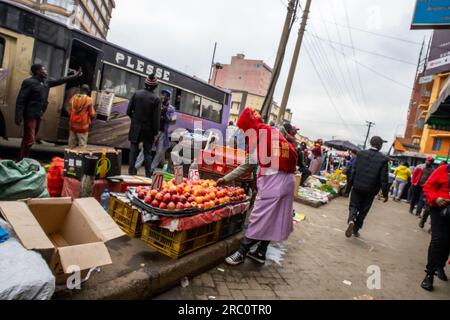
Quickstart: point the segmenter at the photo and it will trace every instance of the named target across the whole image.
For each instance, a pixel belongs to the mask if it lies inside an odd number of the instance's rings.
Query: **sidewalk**
[[[348,213],[348,199],[338,197],[329,204],[317,209],[295,203],[296,212],[306,214],[306,221],[296,224],[294,232],[286,243],[275,245],[269,252],[269,259],[263,267],[248,259],[243,265],[232,267],[223,263],[191,280],[191,284],[187,288],[177,287],[155,298],[158,299],[193,299],[197,300],[214,299],[247,299],[251,300],[272,299],[335,299],[352,300],[356,298],[364,299],[364,295],[369,296],[376,300],[435,299],[450,300],[450,282],[445,282],[435,279],[435,291],[430,293],[421,288],[420,284],[423,279],[430,236],[427,232],[428,226],[423,230],[418,227],[419,220],[408,212],[408,204],[390,202],[385,204],[376,200],[359,238],[347,239],[344,235]],[[367,273],[370,266],[378,266],[380,270],[381,289],[368,289],[367,282],[372,273]],[[450,273],[448,266],[445,272]]]
[[[186,276],[191,278],[222,262],[225,257],[237,249],[243,236],[241,233],[200,250],[178,260],[174,260],[159,253],[147,246],[141,240],[127,237],[114,240],[107,244],[113,263],[112,265],[102,267],[100,273],[93,272],[89,280],[82,284],[82,290],[66,290],[55,293],[52,299],[85,299],[89,300],[108,299],[149,299],[167,290],[180,285],[180,280]]]

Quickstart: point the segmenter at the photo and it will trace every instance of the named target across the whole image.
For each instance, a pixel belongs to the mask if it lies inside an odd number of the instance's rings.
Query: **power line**
[[[337,93],[343,96],[348,98],[349,102],[348,106],[352,109],[354,113],[358,115],[361,119],[361,121],[365,121],[364,120],[360,113],[358,107],[354,103],[353,99],[351,97],[351,91],[347,85],[344,73],[341,68],[338,57],[334,51],[332,51],[332,55],[334,59],[335,63],[330,63],[328,58],[328,54],[324,53],[324,59],[330,71],[331,77],[330,76],[331,82],[335,81],[337,83],[334,87]],[[312,38],[310,42],[317,46],[319,51],[326,51],[322,47],[322,43],[316,39]],[[324,24],[327,38],[330,38],[330,34],[327,26]],[[339,74],[344,81],[340,81],[336,75]],[[334,72],[333,66],[337,66],[337,72]],[[311,24],[311,30],[315,33],[314,27]],[[322,17],[322,10],[319,11]],[[342,85],[345,87],[343,89]]]
[[[331,86],[337,94],[337,95],[345,97],[346,96],[345,91],[342,87],[340,82],[336,75],[336,74],[331,66],[332,65],[329,61],[326,55],[320,47],[319,44],[315,44],[312,40],[312,38],[307,38],[311,43],[308,45],[317,52],[315,54],[310,50],[310,52],[314,54],[316,59],[317,59],[317,64],[318,68],[320,68],[324,70],[323,74],[327,76]],[[324,58],[321,57],[323,53]],[[350,100],[350,107],[352,102]]]
[[[345,93],[341,86],[341,82],[338,79],[332,67],[327,64],[331,64],[328,59],[326,54],[324,54],[325,58],[322,60],[321,54],[323,53],[319,42],[317,44],[317,48],[315,47],[316,45],[312,40],[312,38],[307,38],[310,48],[314,49],[318,51],[315,54],[310,49],[309,52],[314,54],[317,60],[316,69],[323,68],[323,74],[327,76],[332,88],[333,88],[337,95],[340,96],[346,97]],[[358,133],[351,128],[347,126],[348,130],[354,135],[358,135]],[[322,79],[324,87],[326,84],[323,77]],[[350,107],[352,102],[349,100],[351,104],[345,104],[345,106],[349,105]]]
[[[319,40],[336,44],[349,48],[353,48],[358,51],[364,52],[369,54],[381,57],[388,59],[406,64],[412,65],[416,66],[418,64],[412,62],[401,59],[400,59],[382,54],[372,51],[359,48],[355,48],[350,45],[344,44],[340,42],[334,41],[327,39],[325,39],[316,35],[311,35],[314,37],[318,39]]]
[[[350,97],[351,95],[352,99],[354,94],[356,98],[355,99],[356,105],[358,105],[359,104],[358,99],[356,95],[356,92],[352,77],[350,71],[347,61],[347,59],[344,59],[344,63],[348,76],[351,88]],[[338,39],[341,44],[341,49],[344,50],[340,33],[338,28],[336,26],[336,30],[338,37]],[[333,1],[330,1],[330,7],[331,5],[333,19],[336,21],[336,16],[334,10]],[[352,94],[353,92],[353,96]]]
[[[332,24],[343,28],[347,28],[353,30],[365,33],[370,34],[381,37],[390,39],[407,43],[417,45],[421,45],[421,43],[419,42],[414,41],[392,36],[371,31],[355,27],[348,25],[347,26],[334,22],[323,19],[324,23]]]
[[[366,97],[365,92],[362,85],[361,77],[359,69],[359,66],[354,62],[357,75],[357,78],[362,99],[363,103],[363,106],[367,114],[371,115],[371,112],[368,106]],[[348,31],[351,44],[352,48],[353,58],[357,59],[356,58],[356,52],[353,40],[351,29],[347,29]],[[350,21],[348,13],[347,4],[347,0],[344,0],[344,9],[347,25],[348,26],[350,25]]]
[[[333,100],[323,80],[319,71],[318,70],[314,61],[312,58],[308,48],[308,45],[305,45],[305,49],[307,53],[309,59],[314,68],[317,75],[329,99],[338,116],[344,125],[347,129],[349,133],[352,133],[350,128],[346,123],[344,119],[340,113]]]
[[[406,85],[394,79],[383,74],[368,66],[363,64],[357,60],[347,56],[346,54],[342,52],[335,48],[332,44],[329,43],[327,44],[337,52],[344,56],[344,57],[348,57],[350,59],[354,61],[359,65],[367,69],[381,77],[386,79],[397,84],[410,90],[413,90],[413,88],[408,85]]]

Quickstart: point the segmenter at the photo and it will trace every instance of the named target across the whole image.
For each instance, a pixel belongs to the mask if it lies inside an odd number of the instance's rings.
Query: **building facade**
[[[272,75],[272,69],[261,60],[257,60],[245,59],[245,54],[238,54],[232,57],[230,64],[220,64],[220,68],[214,67],[210,83],[223,88],[246,91],[252,94],[263,96],[266,96]]]
[[[70,27],[79,29],[101,38],[106,39],[108,33],[112,15],[112,12],[116,5],[114,0],[16,0],[16,2],[31,8],[54,19],[66,24]]]
[[[232,101],[229,121],[236,123],[239,116],[241,112],[245,107],[249,107],[261,112],[264,102],[265,96],[258,95],[250,93],[246,91],[234,90],[232,93]],[[276,122],[279,116],[280,108],[278,104],[273,100],[268,121],[271,122],[271,121]],[[285,114],[284,121],[290,123],[292,119],[292,113],[290,109],[287,109]]]
[[[433,105],[438,99],[441,92],[449,80],[450,70],[450,62],[445,58],[450,55],[450,30],[435,30],[432,37],[431,48],[426,59],[426,65],[423,71],[418,74],[415,82],[408,114],[408,119],[404,138],[397,138],[393,147],[396,155],[405,155],[409,154],[413,157],[419,157],[423,158],[430,154],[439,160],[447,159],[450,153],[450,133],[425,124],[426,119]]]

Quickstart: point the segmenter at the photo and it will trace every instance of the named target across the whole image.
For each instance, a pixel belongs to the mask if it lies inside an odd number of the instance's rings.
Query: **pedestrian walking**
[[[427,157],[425,165],[420,165],[416,167],[412,175],[411,181],[412,187],[412,193],[409,212],[412,214],[417,204],[416,216],[420,216],[424,207],[424,201],[423,186],[431,175],[433,171],[433,165],[434,159],[431,157]]]
[[[249,221],[245,237],[238,250],[226,259],[226,264],[235,265],[243,263],[247,256],[260,263],[265,263],[267,248],[271,241],[286,241],[293,230],[293,221],[292,217],[295,182],[294,174],[296,169],[297,157],[296,151],[280,132],[263,123],[261,116],[253,109],[245,108],[238,120],[237,126],[245,132],[250,129],[256,131],[256,136],[250,139],[248,147],[248,154],[256,154],[256,159],[258,163],[258,172],[257,185],[258,193]],[[267,159],[259,150],[266,150],[271,160],[268,164]],[[259,242],[257,250],[249,253],[250,249]],[[229,179],[225,176],[224,180],[219,180],[219,184]]]
[[[435,274],[441,281],[448,281],[444,268],[450,255],[450,166],[441,166],[433,172],[423,187],[423,190],[430,208],[431,222],[431,240],[428,251],[428,256],[426,270],[426,276],[421,285],[422,288],[429,291],[433,290],[433,284]]]
[[[153,142],[159,131],[161,110],[161,100],[155,92],[154,92],[158,85],[158,81],[153,74],[147,77],[145,81],[145,88],[137,91],[132,97],[129,102],[127,113],[131,120],[129,135],[130,147],[129,175],[137,175],[136,162],[139,152],[139,145],[142,141],[144,152],[144,163],[146,175],[147,177],[151,177],[152,154],[151,156]]]
[[[394,174],[396,177],[394,184],[394,200],[399,202],[403,194],[404,189],[408,182],[411,176],[411,172],[407,163],[403,162],[400,166],[395,169]]]
[[[298,158],[297,162],[297,166],[299,171],[301,174],[301,179],[300,186],[304,186],[305,181],[311,176],[311,173],[308,168],[305,162],[304,150],[308,148],[305,142],[300,143],[300,147],[297,151]]]
[[[172,92],[166,88],[161,91],[161,96],[162,104],[161,111],[160,130],[158,135],[155,140],[156,152],[152,162],[151,169],[151,174],[165,158],[165,154],[170,145],[169,130],[169,126],[176,123],[175,107],[170,103]]]
[[[323,142],[320,138],[319,140],[317,140],[314,146],[311,151],[312,158],[311,161],[309,169],[312,175],[316,175],[319,174],[322,164],[323,160],[322,155],[322,146]]]
[[[370,141],[371,149],[359,152],[353,166],[352,174],[348,182],[346,193],[352,190],[350,199],[348,225],[345,235],[349,238],[353,235],[359,238],[360,234],[359,231],[362,229],[364,221],[373,203],[375,197],[381,188],[383,194],[384,202],[388,202],[388,158],[380,152],[385,141],[381,137],[375,136]]]
[[[70,130],[68,144],[69,148],[82,147],[87,147],[89,127],[91,123],[91,119],[95,117],[96,114],[93,103],[93,99],[89,95],[90,91],[90,87],[86,84],[81,86],[80,93],[73,96],[70,101],[70,117],[69,124]]]
[[[82,76],[82,72],[81,68],[77,71],[75,75],[70,77],[66,77],[56,80],[48,79],[48,73],[46,68],[40,64],[33,64],[31,67],[31,77],[23,81],[16,101],[15,118],[15,123],[19,126],[24,125],[23,135],[19,157],[19,161],[30,156],[31,149],[34,144],[41,125],[42,118],[46,111],[48,106],[48,98],[50,89],[67,83]]]

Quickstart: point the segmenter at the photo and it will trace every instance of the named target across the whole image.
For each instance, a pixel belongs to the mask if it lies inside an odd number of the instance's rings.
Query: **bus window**
[[[192,115],[196,117],[200,117],[200,113],[201,99],[200,97],[188,92],[182,91],[181,93],[180,102],[180,106],[179,108],[180,112]]]
[[[4,52],[5,45],[5,41],[4,39],[0,37],[0,68],[1,68],[3,64]]]
[[[212,101],[205,98],[202,98],[202,111],[201,118],[219,123],[221,122],[223,106],[220,104]]]
[[[101,86],[102,90],[108,89],[112,89],[116,96],[128,99],[130,99],[135,92],[139,89],[140,83],[140,76],[112,66],[104,64]]]
[[[56,48],[52,46],[36,40],[34,58],[34,63],[41,64],[48,69],[49,77],[51,79],[56,79],[61,77],[63,69],[65,52],[61,49]]]

